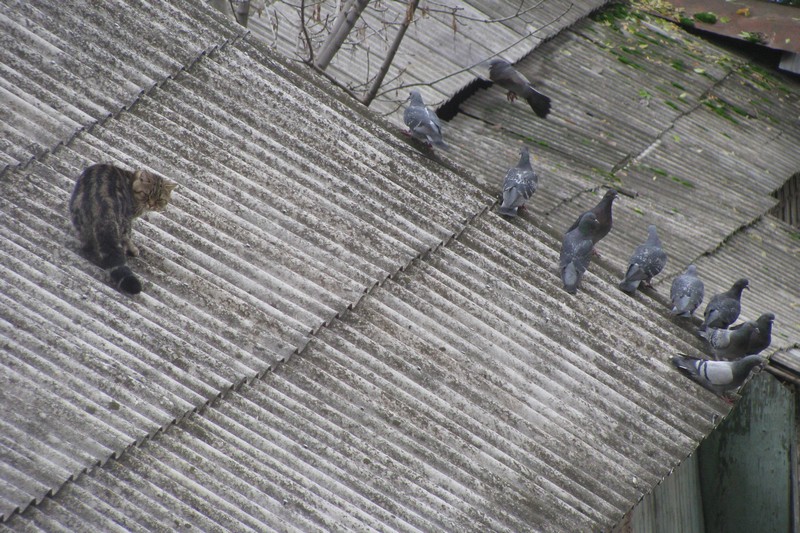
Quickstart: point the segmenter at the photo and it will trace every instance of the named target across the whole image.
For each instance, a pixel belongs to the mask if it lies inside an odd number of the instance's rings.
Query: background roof
[[[3,72],[21,82],[3,85],[4,166],[0,187],[0,310],[3,345],[0,502],[5,528],[111,530],[192,527],[218,529],[500,529],[583,530],[609,527],[694,448],[730,407],[680,376],[666,363],[669,354],[703,348],[689,330],[668,320],[662,298],[624,296],[615,287],[626,246],[639,240],[636,208],[669,220],[654,191],[651,177],[632,166],[617,178],[642,195],[620,203],[619,226],[601,246],[603,260],[593,265],[577,298],[562,291],[555,269],[563,224],[597,198],[588,192],[612,179],[617,154],[656,155],[651,139],[630,135],[639,152],[607,136],[632,117],[593,109],[589,103],[554,92],[554,117],[545,122],[530,117],[524,131],[560,127],[537,143],[543,185],[525,216],[510,223],[492,211],[500,179],[515,158],[514,129],[460,115],[447,127],[454,157],[444,160],[406,141],[397,130],[300,68],[273,56],[257,39],[194,3],[88,5],[56,10],[51,4],[3,3]],[[173,205],[134,224],[143,257],[130,263],[146,282],[143,294],[129,299],[108,286],[102,273],[79,255],[65,208],[75,178],[86,165],[103,160],[151,168],[178,182]],[[764,215],[768,185],[731,196],[746,223],[708,223],[721,235],[681,247],[676,236],[699,222],[665,227],[663,237],[675,263],[701,255],[700,269],[712,290],[739,247],[775,255],[765,271],[748,270],[759,300],[744,300],[746,312],[753,301],[775,305],[778,348],[796,343],[796,322],[759,283],[789,286],[797,269],[774,276],[774,268],[798,252],[788,229]],[[567,47],[564,63],[587,78],[547,82],[565,93],[606,79],[615,99],[639,92],[606,42],[618,31],[589,20],[557,38],[592,45],[583,59]],[[762,95],[776,95],[772,143],[790,142],[798,106],[796,85],[780,79]],[[722,119],[697,127],[724,127],[721,138],[771,150],[761,125]],[[746,163],[777,176],[799,166],[791,155],[762,157],[752,149]],[[495,88],[464,104],[477,106],[487,97],[487,113],[515,110]],[[640,130],[659,137],[658,120],[691,119],[694,111],[639,119]],[[464,153],[495,144],[490,167],[477,166]],[[584,138],[596,151],[548,147],[567,142],[585,129]],[[676,129],[690,149],[701,142]],[[676,32],[681,42],[707,46]],[[681,177],[664,162],[665,176]]]

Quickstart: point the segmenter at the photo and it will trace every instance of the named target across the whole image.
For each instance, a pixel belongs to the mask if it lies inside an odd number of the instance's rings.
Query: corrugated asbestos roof
[[[668,319],[662,300],[619,293],[615,267],[627,258],[645,214],[656,213],[676,272],[680,261],[710,252],[697,263],[713,288],[723,285],[736,255],[762,252],[781,256],[752,277],[754,287],[786,288],[798,269],[773,277],[777,265],[790,266],[797,242],[784,225],[763,216],[772,181],[797,163],[796,154],[779,151],[798,134],[782,126],[797,107],[797,88],[769,88],[785,100],[752,104],[775,119],[770,131],[754,120],[738,125],[691,102],[680,113],[653,97],[634,110],[629,100],[640,94],[636,76],[655,78],[616,60],[611,42],[626,35],[588,21],[546,43],[558,74],[547,80],[556,104],[553,119],[519,121],[518,131],[537,138],[543,185],[524,217],[508,223],[490,211],[501,177],[513,161],[515,130],[476,114],[516,112],[496,88],[476,95],[447,129],[454,159],[474,169],[472,173],[406,143],[379,119],[268,52],[263,45],[193,2],[119,3],[103,10],[92,4],[59,9],[47,4],[4,2],[1,34],[36,35],[0,52],[3,67],[27,82],[7,87],[1,113],[9,117],[0,187],[0,319],[2,350],[0,437],[0,528],[16,530],[145,530],[193,527],[205,530],[516,530],[577,531],[607,529],[697,446],[730,407],[671,370],[667,356],[702,347],[691,332]],[[75,178],[86,165],[101,160],[151,168],[180,183],[169,209],[134,224],[143,257],[130,263],[145,281],[145,292],[131,299],[109,288],[99,270],[78,255],[65,208]],[[604,258],[592,267],[577,298],[564,293],[556,273],[560,231],[617,166],[624,185],[642,194],[618,204],[618,227],[600,246]],[[735,217],[713,223],[710,236],[698,231],[699,207],[686,208],[684,222],[663,203],[684,188],[675,149],[688,160],[704,127],[716,150],[747,144],[745,173],[756,180],[744,192],[717,194],[707,171],[694,188],[738,205]],[[665,67],[692,100],[712,89],[726,92],[726,101],[744,101],[737,75],[694,58],[712,78]],[[775,331],[783,346],[796,341],[797,321],[781,307]],[[792,305],[765,290],[744,306],[750,319],[766,304]],[[78,54],[85,73],[109,70],[104,76],[77,78],[58,64]],[[16,62],[23,56],[35,61],[58,44],[52,72]],[[594,97],[583,88],[601,84],[618,98]],[[678,43],[722,53],[678,32]],[[97,103],[110,77],[120,91]],[[487,155],[483,167],[464,154]],[[143,24],[142,8],[159,24]],[[720,155],[719,165],[742,168]],[[713,216],[722,209],[699,201]],[[670,200],[690,202],[698,192]],[[721,239],[755,222],[720,245]]]

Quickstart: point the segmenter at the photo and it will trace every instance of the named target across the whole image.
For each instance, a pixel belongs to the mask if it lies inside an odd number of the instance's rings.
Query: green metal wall
[[[793,491],[792,456],[795,452],[796,430],[795,398],[790,388],[782,384],[767,372],[761,372],[751,380],[731,415],[702,443],[698,451],[700,480],[706,533],[793,533]]]

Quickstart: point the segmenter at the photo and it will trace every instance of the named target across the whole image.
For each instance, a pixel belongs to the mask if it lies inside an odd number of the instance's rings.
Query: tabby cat
[[[169,202],[171,193],[177,184],[146,170],[129,171],[109,164],[97,164],[87,168],[77,180],[69,204],[71,219],[77,230],[83,250],[91,260],[110,273],[111,281],[122,291],[132,294],[140,293],[143,285],[126,264],[126,255],[139,256],[139,251],[131,239],[131,228],[133,220],[147,211],[162,211]]]

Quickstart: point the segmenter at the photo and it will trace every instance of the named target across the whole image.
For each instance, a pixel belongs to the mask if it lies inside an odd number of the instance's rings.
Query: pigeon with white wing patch
[[[750,355],[735,361],[711,361],[678,355],[671,358],[671,362],[681,373],[727,401],[731,401],[728,395],[742,385],[754,367],[761,365],[765,361],[758,355]]]

